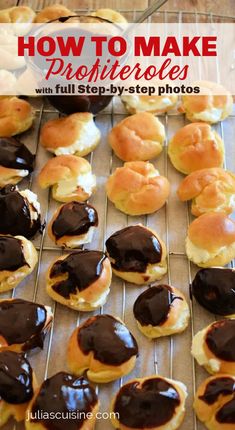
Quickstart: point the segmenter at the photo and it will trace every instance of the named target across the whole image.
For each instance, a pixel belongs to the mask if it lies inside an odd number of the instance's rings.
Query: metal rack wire
[[[99,236],[95,245],[101,249],[105,249],[105,243],[110,225],[109,221],[111,217],[120,228],[133,223],[141,222],[151,226],[159,224],[168,252],[168,273],[166,277],[166,282],[180,284],[181,277],[171,268],[176,266],[175,259],[182,271],[184,290],[189,299],[191,318],[191,328],[190,335],[181,334],[181,338],[187,346],[183,351],[183,357],[187,362],[185,371],[188,375],[183,374],[184,365],[178,366],[177,358],[180,360],[178,345],[184,344],[179,337],[171,337],[157,341],[151,344],[146,342],[138,332],[133,321],[132,310],[132,301],[143,289],[130,286],[114,278],[111,293],[106,306],[96,312],[99,313],[111,311],[123,319],[137,338],[142,353],[146,350],[145,356],[140,358],[140,363],[134,372],[134,376],[142,376],[145,372],[156,373],[160,372],[166,376],[189,381],[187,384],[190,394],[188,405],[190,409],[182,426],[182,430],[202,429],[191,409],[192,399],[196,389],[197,381],[206,377],[206,373],[197,367],[194,361],[190,356],[190,349],[191,339],[199,326],[196,316],[199,311],[199,319],[203,314],[190,298],[188,287],[192,281],[195,268],[191,266],[182,247],[172,246],[172,237],[171,222],[173,222],[171,204],[170,200],[162,210],[152,216],[133,220],[132,217],[116,214],[112,206],[108,201],[106,195],[102,194],[103,202],[99,205],[103,213]],[[20,287],[13,291],[13,296],[29,298],[28,290],[31,282],[33,282],[31,300],[51,305],[54,315],[54,321],[49,335],[45,344],[45,350],[32,358],[36,373],[40,373],[39,381],[58,370],[66,368],[64,348],[65,350],[67,341],[61,345],[61,339],[70,335],[71,326],[75,327],[81,321],[87,318],[90,314],[78,314],[59,305],[47,298],[43,290],[44,286],[45,260],[61,253],[60,249],[49,242],[45,229],[42,236],[34,241],[38,251],[39,261],[34,278],[30,276],[30,281],[26,280],[24,288]],[[184,125],[183,115],[174,112],[160,116],[166,128],[166,139],[163,154],[156,163],[162,173],[168,176],[175,177],[176,173],[168,161],[167,146],[172,128],[176,127],[176,119],[179,123],[178,128]],[[173,16],[180,23],[186,19],[191,19],[195,24],[203,19],[212,23],[219,20],[230,20],[234,18],[202,13],[186,12],[171,12],[165,11],[156,13],[158,21],[168,23]],[[37,128],[35,149],[37,154],[37,163],[40,158],[39,138],[42,121],[58,114],[42,100],[40,106],[37,99],[31,100],[35,106]],[[110,108],[106,109],[103,113],[97,116],[96,120],[99,124],[100,118],[109,124],[109,128],[125,114],[124,110],[117,110],[113,100]],[[110,397],[127,378],[123,378],[116,383],[100,387],[97,391],[101,397],[103,409],[108,410]],[[180,213],[175,202],[177,214],[184,217],[185,225],[185,230],[191,221],[190,206],[181,204]],[[108,177],[119,163],[110,150],[106,146],[105,151],[110,151],[110,155],[105,174]],[[43,196],[43,214],[47,222],[49,217],[51,201],[50,192]],[[35,175],[32,175],[27,185],[24,180],[22,187],[36,187]],[[110,423],[104,421],[97,424],[98,429],[106,430],[111,429]],[[226,125],[220,123],[219,132],[225,140],[228,133],[225,129]],[[96,174],[97,158],[91,155],[90,161]],[[207,321],[212,321],[213,317],[206,315],[206,322],[204,318],[199,323],[205,326]],[[5,430],[23,428],[24,427],[10,424]],[[132,14],[134,20],[139,11],[125,11],[125,13]],[[233,123],[233,128],[235,131],[235,115],[231,114],[230,119]],[[87,10],[76,10],[77,14],[87,12]],[[53,349],[55,345],[59,354],[57,363],[57,354]],[[178,173],[175,180],[180,181],[181,177]],[[64,333],[57,340],[60,330]],[[225,141],[227,151],[231,153],[230,149]],[[177,231],[177,242],[181,234]],[[30,141],[30,132],[26,137]],[[168,357],[168,362],[164,361],[164,357]],[[144,357],[150,362],[145,363]],[[64,248],[63,252],[70,251]],[[105,142],[101,142],[104,147]]]

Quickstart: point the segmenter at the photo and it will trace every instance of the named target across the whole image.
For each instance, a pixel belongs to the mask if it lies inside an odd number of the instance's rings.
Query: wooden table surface
[[[34,9],[40,9],[45,6],[57,3],[63,4],[72,9],[96,9],[102,7],[107,7],[120,10],[143,10],[154,0],[147,0],[0,0],[0,7],[1,9],[15,5],[28,5]],[[178,11],[181,10],[183,11],[204,12],[209,12],[220,15],[233,16],[235,15],[235,0],[169,0],[160,10]]]

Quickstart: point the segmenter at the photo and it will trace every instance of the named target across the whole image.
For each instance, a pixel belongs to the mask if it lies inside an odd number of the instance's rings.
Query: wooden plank
[[[208,13],[219,14],[229,16],[235,16],[234,5],[234,0],[222,0],[224,1],[218,0],[169,0],[160,10],[178,11],[180,10],[183,11],[204,12]],[[155,0],[151,0],[151,4],[152,2]]]
[[[125,0],[118,0],[120,1],[112,0],[80,0],[79,2],[76,0],[20,0],[20,5],[28,5],[34,9],[39,9],[46,6],[57,4],[62,4],[66,6],[71,9],[88,10],[92,10],[100,8],[111,8],[120,10],[128,10],[133,9],[133,3],[136,10],[141,10],[146,8],[148,4],[148,0],[137,0],[128,2]]]
[[[11,7],[16,5],[17,4],[17,0],[0,0],[0,9],[3,9]]]
[[[146,8],[148,4],[153,2],[154,0],[132,0],[128,1],[124,0],[55,0],[19,0],[19,5],[27,5],[35,9],[40,9],[48,5],[52,5],[56,3],[64,4],[66,6],[71,9],[79,9],[81,10],[102,8],[107,7],[119,10],[142,10]],[[179,11],[179,10],[193,12],[210,12],[216,14],[231,16],[235,16],[234,9],[234,0],[223,0],[225,1],[217,0],[169,0],[160,10]],[[4,8],[12,6],[16,4],[18,0],[0,0],[0,8]]]

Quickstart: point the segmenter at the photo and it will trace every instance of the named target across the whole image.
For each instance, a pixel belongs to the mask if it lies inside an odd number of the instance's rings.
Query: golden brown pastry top
[[[101,8],[89,14],[92,16],[98,17],[109,21],[115,23],[127,23],[127,21],[125,17],[118,12],[112,9],[106,8]]]
[[[232,110],[233,100],[231,95],[223,86],[219,84],[214,82],[204,81],[196,82],[193,84],[200,86],[200,93],[192,95],[182,95],[182,109],[190,121],[203,121],[211,123],[215,123],[222,120],[230,114]]]
[[[35,13],[30,7],[26,6],[14,6],[14,7],[1,10],[0,11],[0,22],[3,23],[29,23],[33,22],[35,17]]]
[[[169,193],[169,189],[170,187],[167,178],[160,176],[158,172],[151,163],[142,161],[125,162],[123,167],[117,168],[108,180],[106,186],[108,197],[116,206],[119,209],[126,213],[134,215],[154,212],[164,205]]]
[[[165,137],[164,125],[152,114],[147,112],[141,112],[125,118],[115,126],[113,128],[110,132],[108,137],[109,143],[118,157],[125,161],[148,160],[157,156],[162,151],[162,147]]]
[[[185,174],[188,174],[196,170],[213,167],[222,167],[224,156],[224,146],[222,141],[218,134],[213,130],[209,124],[196,122],[185,126],[178,130],[169,143],[169,156],[175,168]]]
[[[192,243],[198,247],[206,250],[212,253],[222,247],[232,245],[235,241],[235,222],[224,214],[220,213],[211,212],[201,216],[193,221],[190,225],[188,231],[188,236]]]
[[[59,182],[60,181],[68,179],[69,180],[75,178],[80,174],[84,174],[91,171],[91,167],[88,161],[80,157],[75,156],[71,155],[61,155],[56,157],[51,158],[42,169],[39,175],[38,179],[39,183],[42,188],[46,188]]]
[[[17,97],[4,97],[0,99],[0,137],[7,137],[12,136],[21,132],[27,129],[31,125],[33,118],[33,109],[31,105],[26,100],[20,99]]]
[[[83,130],[83,126],[92,121],[93,117],[92,113],[84,112],[80,112],[82,113],[77,113],[64,117],[51,120],[45,123],[41,130],[40,138],[40,142],[45,148],[49,148],[55,149],[61,147],[66,147],[71,145],[80,138],[81,134]]]
[[[226,171],[221,168],[210,168],[206,169],[202,169],[194,172],[184,178],[178,189],[177,194],[181,201],[186,201],[192,199],[194,199],[192,207],[192,213],[196,216],[198,216],[205,212],[212,210],[228,213],[228,214],[232,212],[234,203],[230,200],[235,194],[235,176],[232,172]]]
[[[45,8],[40,11],[37,15],[35,21],[35,23],[43,23],[58,19],[58,18],[62,17],[71,16],[75,14],[70,10],[64,6],[60,4],[53,4],[55,5],[45,7]]]

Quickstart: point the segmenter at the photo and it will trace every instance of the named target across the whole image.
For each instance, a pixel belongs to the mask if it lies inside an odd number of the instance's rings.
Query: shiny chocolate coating
[[[217,421],[224,424],[235,424],[235,397],[221,407],[219,411],[217,412],[216,417]]]
[[[23,350],[34,349],[32,348],[38,347],[43,348],[43,343],[45,335],[43,331],[46,322],[47,314],[46,308],[44,306],[31,302],[19,299],[6,300],[8,299],[0,301],[0,337],[3,337],[6,341],[8,345],[19,344],[23,344]]]
[[[161,378],[152,378],[150,377],[144,381],[141,386],[138,380],[128,383],[121,388],[117,395],[114,406],[114,412],[119,413],[119,422],[126,427],[144,429],[149,428],[149,429],[162,426],[168,423],[174,416],[176,409],[180,404],[180,397],[178,392],[172,384]]]
[[[205,268],[198,271],[192,283],[192,292],[199,304],[209,311],[215,314],[227,316],[230,315],[235,314],[235,270],[228,268]]]
[[[82,112],[89,112],[95,114],[99,113],[102,110],[111,102],[112,96],[80,95],[59,95],[53,96],[48,96],[50,103],[57,109],[61,112],[68,115],[73,113]]]
[[[235,393],[235,380],[232,378],[228,376],[229,377],[219,377],[219,376],[208,382],[208,383],[203,394],[204,395],[199,396],[199,399],[203,400],[206,404],[211,405],[212,405],[217,402],[217,401],[221,395],[230,395],[234,393]]]
[[[148,264],[155,264],[161,262],[162,252],[162,247],[156,236],[150,231],[144,227],[139,225],[127,227],[114,233],[106,242],[107,252],[112,261],[112,267],[118,271],[131,272],[137,272],[142,273],[146,272]]]
[[[11,351],[0,351],[0,401],[3,400],[11,404],[21,404],[30,401],[33,395],[32,376],[32,369],[29,362],[23,354],[19,354],[15,352]]]
[[[24,144],[20,142],[20,141],[13,137],[2,137],[0,140],[0,165],[9,168],[23,170],[27,170],[32,173],[34,166],[34,162],[35,156],[31,154],[31,153]]]
[[[64,236],[73,236],[86,234],[89,230],[90,227],[98,225],[98,215],[94,207],[86,203],[82,203],[73,201],[63,205],[58,214],[52,225],[52,232],[56,239],[58,239]]]
[[[88,355],[91,350],[94,354],[94,358],[102,363],[109,365],[120,365],[126,362],[133,356],[138,355],[138,346],[135,339],[124,324],[110,315],[98,315],[88,319],[79,329],[77,337],[79,346],[83,353]]]
[[[183,300],[182,298],[174,294],[171,287],[167,285],[158,285],[150,288],[146,290],[138,296],[137,300],[135,301],[133,311],[134,311],[134,315],[138,322],[143,326],[151,325],[154,326],[162,325],[167,320],[170,310],[171,306],[174,306],[173,302],[176,300]]]
[[[235,423],[235,380],[231,377],[227,376],[219,377],[220,376],[208,382],[207,387],[206,385],[205,392],[199,398],[207,404],[212,405],[218,401],[221,396],[230,396],[230,398],[222,407],[217,410],[215,417],[217,421],[221,423],[228,424]]]
[[[77,377],[64,372],[61,372],[44,381],[34,402],[32,408],[32,422],[39,422],[48,430],[76,430],[80,429],[86,420],[86,414],[91,413],[98,401],[98,399],[94,389],[84,377]],[[61,416],[50,418],[42,417],[46,415],[55,414],[56,412],[62,415]],[[74,413],[76,417],[69,417],[69,413],[73,416],[72,413]]]
[[[68,274],[67,279],[62,281],[56,282],[52,287],[54,291],[59,294],[65,298],[69,298],[71,294],[76,294],[77,290],[81,291],[87,288],[99,278],[102,272],[103,268],[103,263],[106,257],[104,253],[100,251],[86,250],[81,250],[75,252],[68,255],[65,259],[56,261],[52,267],[50,271],[50,277],[51,279],[62,274]]]
[[[8,236],[0,235],[0,270],[15,271],[25,265],[28,265],[24,257],[22,244],[21,240],[18,239],[11,236]]]
[[[22,235],[27,238],[30,238],[35,235],[37,231],[41,228],[40,214],[37,214],[38,216],[36,220],[32,220],[30,214],[30,208],[27,199],[23,197],[14,185],[8,185],[0,190],[0,234]]]
[[[209,349],[214,355],[222,360],[231,362],[235,361],[235,319],[225,319],[216,322],[211,326],[206,335],[205,341]]]

